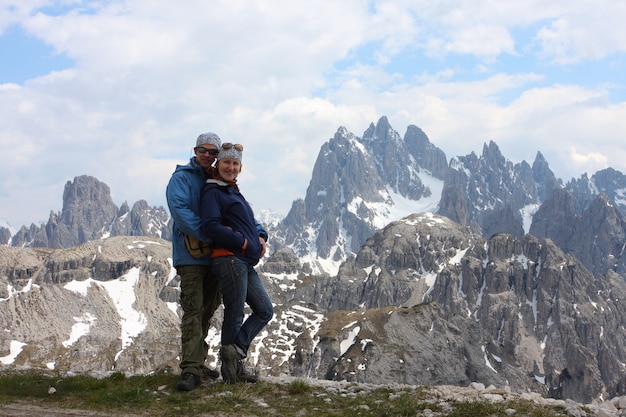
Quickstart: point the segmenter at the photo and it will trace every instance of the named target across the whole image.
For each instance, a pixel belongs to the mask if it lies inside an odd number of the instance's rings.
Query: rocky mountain
[[[522,239],[499,233],[485,240],[446,218],[429,215],[413,215],[390,225],[369,239],[354,259],[345,263],[320,300],[328,300],[324,306],[332,310],[365,311],[387,310],[389,306],[404,306],[401,310],[393,309],[398,318],[392,319],[382,328],[373,328],[357,319],[361,338],[373,337],[369,353],[366,341],[361,341],[362,357],[339,361],[335,366],[345,372],[358,370],[363,363],[365,375],[385,374],[387,379],[400,375],[412,382],[428,380],[438,384],[444,380],[462,385],[472,380],[487,380],[497,386],[509,383],[517,389],[536,391],[542,388],[549,397],[585,399],[604,391],[613,393],[623,390],[626,380],[623,319],[626,309],[623,298],[626,287],[623,277],[609,270],[603,275],[594,275],[575,257],[562,251],[551,241],[527,234]]]
[[[549,238],[565,252],[571,253],[575,256],[594,274],[604,274],[608,269],[626,277],[626,221],[622,213],[606,194],[602,193],[595,197],[581,214],[577,213],[571,192],[564,189],[555,189],[552,198],[547,200],[539,209],[535,215],[529,232],[535,236]]]
[[[621,271],[622,266],[610,264],[614,258],[618,265],[622,260],[620,241],[623,232],[618,230],[613,238],[609,238],[613,225],[620,227],[619,222],[605,223],[597,210],[588,214],[595,217],[595,226],[584,213],[600,195],[605,195],[618,213],[626,216],[626,176],[611,168],[599,171],[590,178],[585,174],[565,184],[555,176],[540,151],[531,165],[524,161],[515,164],[504,157],[495,143],[485,144],[481,155],[471,154],[452,158],[447,165],[445,153],[429,142],[425,133],[411,124],[402,138],[383,116],[359,137],[342,128],[320,150],[305,198],[296,200],[284,220],[272,229],[275,248],[290,247],[298,257],[305,271],[325,272],[334,275],[343,261],[354,255],[370,236],[390,222],[416,212],[435,212],[466,226],[486,238],[498,233],[505,233],[519,238],[532,231],[542,237],[549,237],[565,251],[573,250],[572,245],[584,246],[594,234],[593,228],[604,227],[606,242],[591,251],[583,247],[576,250],[585,266],[595,273],[604,273],[603,268],[609,267]],[[566,193],[572,201],[571,213],[554,205],[554,197]],[[552,232],[548,234],[539,232],[546,221]],[[572,229],[572,215],[577,216],[577,227]],[[557,211],[547,212],[551,206]]]
[[[573,179],[566,184],[565,188],[572,194],[574,211],[579,214],[585,211],[595,197],[600,194],[605,194],[608,198],[622,214],[626,215],[626,175],[612,168],[608,168],[597,172],[589,178],[587,174],[581,175],[579,179]]]
[[[305,198],[294,201],[291,209],[284,219],[273,232],[279,246],[287,246],[293,249],[307,267],[313,270],[334,273],[339,265],[349,254],[357,252],[361,245],[376,231],[391,221],[413,212],[432,211],[436,209],[444,179],[448,170],[445,153],[430,143],[424,132],[415,126],[409,126],[403,138],[389,124],[387,118],[382,117],[376,125],[372,124],[360,138],[340,127],[334,137],[322,146],[314,167],[311,180]]]
[[[131,237],[112,237],[107,239],[95,240],[66,249],[0,247],[0,302],[2,306],[0,325],[5,331],[1,337],[0,350],[4,356],[0,361],[7,364],[7,359],[16,356],[18,366],[80,372],[103,371],[121,369],[140,373],[154,370],[155,359],[143,354],[148,348],[166,357],[175,357],[179,350],[179,340],[175,278],[170,262],[171,246],[169,242],[156,238],[141,240]]]
[[[75,178],[73,182],[69,181],[65,185],[62,211],[58,213],[51,212],[47,223],[41,227],[33,224],[29,227],[23,226],[12,236],[7,227],[0,227],[0,244],[8,244],[12,246],[67,248],[93,240],[109,236],[156,236],[171,240],[170,214],[162,207],[150,207],[144,199],[133,204],[132,211],[126,202],[119,208],[113,203],[109,187],[95,178],[83,175]]]
[[[487,237],[497,233],[506,233],[521,237],[528,230],[524,229],[526,217],[548,197],[555,188],[561,187],[561,181],[555,177],[542,155],[538,153],[532,167],[525,161],[515,164],[505,159],[494,141],[484,146],[480,159],[473,153],[467,156],[453,158],[450,162],[440,201],[438,213],[462,224],[466,224],[473,230]]]

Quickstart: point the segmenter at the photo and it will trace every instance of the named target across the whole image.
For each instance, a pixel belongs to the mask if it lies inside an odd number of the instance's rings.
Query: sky
[[[506,1],[402,0],[328,0],[306,1],[283,0],[91,1],[0,0],[0,219],[14,227],[47,222],[50,212],[61,212],[64,185],[79,175],[92,175],[109,186],[115,205],[144,199],[152,206],[166,206],[165,187],[176,165],[188,163],[197,135],[212,130],[226,142],[242,143],[245,147],[239,185],[256,212],[269,209],[286,215],[295,199],[304,198],[320,148],[341,126],[358,136],[384,115],[402,137],[410,124],[420,127],[448,158],[482,152],[484,144],[494,140],[507,160],[532,163],[540,150],[557,176],[565,181],[611,167],[626,173],[626,31],[620,29],[626,19],[626,2],[611,0],[510,0]]]

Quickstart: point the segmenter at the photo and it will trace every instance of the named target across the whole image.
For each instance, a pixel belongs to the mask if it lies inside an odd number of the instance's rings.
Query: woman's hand
[[[261,248],[260,259],[262,259],[263,258],[266,252],[266,244],[265,240],[261,237],[259,237],[259,239],[261,246],[262,250]]]

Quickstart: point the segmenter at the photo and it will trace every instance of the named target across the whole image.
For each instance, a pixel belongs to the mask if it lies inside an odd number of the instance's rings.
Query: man
[[[205,363],[208,347],[205,340],[208,333],[209,323],[220,302],[219,283],[212,271],[212,260],[209,255],[198,259],[191,256],[185,245],[185,234],[207,243],[209,239],[201,233],[200,202],[202,189],[206,180],[212,176],[212,167],[222,141],[216,133],[208,132],[200,135],[197,139],[194,154],[187,165],[178,165],[171,177],[166,190],[166,199],[173,222],[172,239],[173,263],[181,280],[181,290],[180,301],[183,312],[181,327],[181,376],[176,388],[181,391],[190,391],[200,385],[202,376],[218,379],[219,373],[206,367]]]

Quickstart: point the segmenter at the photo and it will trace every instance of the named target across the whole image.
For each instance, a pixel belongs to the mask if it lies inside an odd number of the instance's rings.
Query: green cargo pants
[[[178,266],[177,271],[181,279],[181,290],[180,301],[183,312],[181,328],[181,361],[179,365],[182,372],[189,372],[198,376],[202,375],[201,368],[204,364],[207,354],[208,347],[205,340],[208,333],[210,320],[221,302],[221,295],[219,291],[219,283],[210,266]]]

